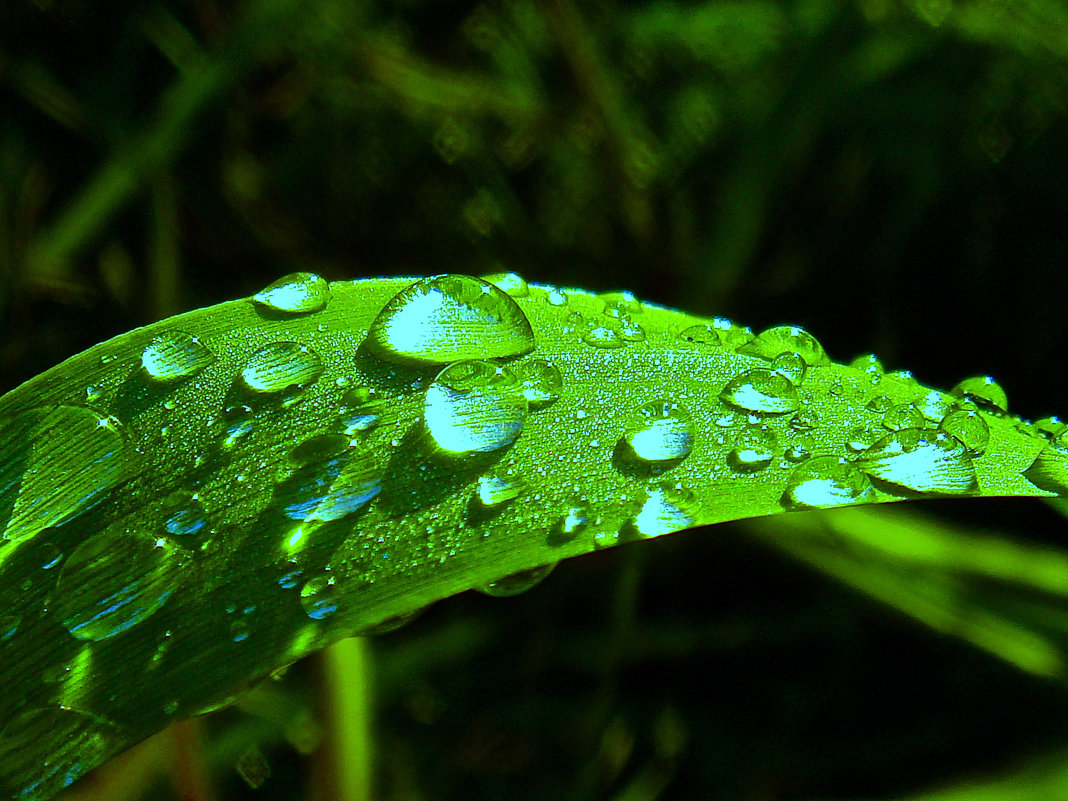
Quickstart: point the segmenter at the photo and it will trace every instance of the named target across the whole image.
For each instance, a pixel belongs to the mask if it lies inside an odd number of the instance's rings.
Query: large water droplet
[[[480,592],[495,597],[510,597],[528,591],[543,581],[554,569],[555,563],[545,565],[516,573],[502,578],[478,588]]]
[[[974,454],[982,454],[988,445],[990,434],[989,427],[982,414],[974,410],[958,410],[950,413],[942,420],[939,427],[943,431],[959,440],[966,448]]]
[[[715,317],[711,323],[691,325],[680,332],[679,337],[685,340],[708,346],[737,348],[753,340],[753,334],[749,328],[736,326],[728,319],[721,317]]]
[[[967,398],[972,400],[982,407],[994,412],[1003,413],[1007,412],[1008,406],[1007,396],[1003,388],[990,376],[977,376],[962,380],[951,390],[951,394],[959,398]]]
[[[528,402],[514,373],[508,368],[485,361],[458,361],[440,372],[427,389],[424,404],[424,424],[436,447],[447,454],[461,456],[495,451],[511,445],[520,435],[528,410]]]
[[[1039,453],[1033,463],[1022,473],[1026,478],[1041,489],[1058,494],[1063,497],[1068,495],[1068,447],[1057,440],[1047,444]]]
[[[756,368],[744,372],[729,381],[720,394],[721,400],[743,410],[767,414],[780,414],[797,410],[799,405],[799,401],[796,387],[785,377],[768,369]]]
[[[56,705],[43,707],[27,706],[5,722],[0,732],[0,788],[25,801],[50,798],[116,751],[121,744],[118,729],[107,720],[69,708]]]
[[[880,440],[855,460],[855,464],[867,474],[883,481],[920,492],[931,492],[949,494],[963,494],[974,490],[976,485],[975,469],[966,448],[957,440],[942,433],[913,429],[894,432]]]
[[[62,568],[56,587],[55,610],[62,624],[78,639],[101,640],[111,637],[143,621],[162,607],[175,588],[179,577],[179,567],[173,547],[165,540],[125,531],[113,531],[92,536],[76,548]]]
[[[417,365],[439,365],[461,360],[510,357],[524,354],[534,349],[535,341],[529,322],[514,300],[494,285],[469,276],[443,275],[422,279],[403,290],[390,300],[374,320],[367,335],[366,346],[377,357],[391,361]]]
[[[180,381],[196,375],[215,361],[215,355],[195,337],[182,331],[173,330],[156,337],[144,348],[141,357],[141,366],[147,377],[155,382],[166,383]]]
[[[296,272],[280,278],[252,297],[259,306],[271,311],[289,314],[305,314],[319,311],[326,307],[330,295],[329,284],[321,277],[311,272]]]
[[[647,462],[663,462],[680,460],[688,456],[693,447],[695,431],[691,415],[686,409],[666,399],[660,399],[642,405],[632,414],[627,422],[623,439],[633,455],[638,459]]]
[[[27,538],[41,529],[59,524],[98,504],[110,490],[123,480],[134,455],[123,437],[117,421],[85,407],[60,406],[52,408],[32,410],[15,415],[0,431],[0,451],[7,457],[0,461],[0,524],[7,517],[3,538],[15,541]]]
[[[252,354],[241,373],[241,378],[245,386],[254,393],[269,394],[279,393],[292,388],[303,388],[317,380],[323,369],[319,355],[312,348],[293,342],[276,342],[261,348]]]
[[[521,386],[522,392],[533,409],[544,408],[557,400],[563,387],[563,380],[560,370],[553,363],[541,358],[534,358],[520,364],[516,368],[516,374]]]
[[[627,523],[639,534],[646,537],[653,537],[671,533],[691,527],[696,519],[697,500],[693,493],[680,485],[661,483],[647,490],[645,499],[636,513]]]
[[[786,506],[801,508],[824,508],[862,503],[874,500],[874,493],[869,480],[857,467],[836,456],[817,456],[809,459],[793,468],[788,476],[783,502]]]
[[[810,333],[798,326],[783,325],[770,328],[763,331],[752,341],[739,348],[738,352],[755,355],[770,360],[786,351],[798,353],[808,365],[827,363],[829,360],[821,344]]]
[[[335,579],[333,575],[323,574],[311,579],[305,583],[300,592],[300,603],[306,614],[316,620],[321,620],[333,614],[338,608],[338,601],[336,596]]]

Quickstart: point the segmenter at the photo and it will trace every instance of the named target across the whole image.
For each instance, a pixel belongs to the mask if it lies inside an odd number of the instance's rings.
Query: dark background
[[[839,361],[868,351],[940,388],[974,374],[993,374],[1008,391],[1011,411],[1032,419],[1068,409],[1066,101],[1068,97],[1068,11],[1054,0],[854,0],[691,2],[500,1],[174,0],[7,0],[0,7],[0,386],[6,390],[96,342],[167,315],[252,293],[287,271],[313,270],[332,280],[395,274],[518,272],[530,281],[632,291],[644,299],[761,328],[787,322],[807,327]],[[728,524],[565,563],[536,590],[509,601],[469,595],[443,602],[406,629],[378,640],[378,752],[381,798],[768,799],[896,798],[990,773],[1023,769],[1065,745],[1068,699],[1063,682],[1030,676],[962,642],[942,636],[750,540],[740,526]],[[978,522],[1024,540],[1063,543],[1063,521],[1038,503],[989,500],[923,506],[952,526]],[[220,776],[220,797],[299,798],[308,766],[292,749],[264,746],[274,775],[260,790],[246,790],[231,771]],[[285,691],[301,698],[316,678],[303,664],[286,677]]]

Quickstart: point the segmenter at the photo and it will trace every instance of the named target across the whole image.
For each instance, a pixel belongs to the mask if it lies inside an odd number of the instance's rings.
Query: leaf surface
[[[973,378],[946,394],[921,386],[907,373],[885,373],[874,357],[833,364],[809,333],[788,325],[761,332],[644,303],[625,293],[601,294],[525,283],[515,275],[372,279],[328,284],[314,275],[296,273],[255,296],[183,314],[114,338],[68,360],[0,398],[0,521],[0,670],[3,680],[0,781],[5,797],[46,799],[94,766],[175,720],[224,705],[251,683],[340,638],[393,626],[434,601],[473,587],[501,596],[529,588],[562,558],[691,527],[788,511],[943,496],[1056,496],[1068,485],[1068,453],[1055,422],[1031,424],[1009,415],[999,386]]]

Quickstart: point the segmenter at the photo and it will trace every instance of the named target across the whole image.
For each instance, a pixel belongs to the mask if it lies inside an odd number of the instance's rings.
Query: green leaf
[[[100,344],[0,397],[0,521],[0,671],[3,681],[0,781],[6,796],[42,800],[129,745],[178,719],[225,705],[251,683],[338,639],[394,625],[437,600],[473,587],[502,596],[532,587],[559,559],[705,524],[790,511],[941,496],[1056,496],[1068,487],[1068,452],[1057,423],[1031,424],[1009,415],[1003,391],[988,378],[969,379],[947,394],[921,386],[907,373],[885,373],[874,357],[833,364],[810,333],[785,325],[761,333],[612,294],[525,284],[518,276],[391,278],[332,283],[304,273],[285,278],[253,297],[179,315]]]

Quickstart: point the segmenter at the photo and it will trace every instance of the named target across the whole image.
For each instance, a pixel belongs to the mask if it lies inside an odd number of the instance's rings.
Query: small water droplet
[[[783,502],[785,506],[797,508],[824,508],[862,503],[874,500],[874,493],[869,480],[857,467],[841,458],[833,456],[820,456],[810,458],[792,469],[787,479]]]
[[[21,617],[16,614],[6,614],[0,618],[0,642],[7,640],[17,632],[21,622]]]
[[[802,356],[797,353],[788,351],[780,354],[773,359],[769,369],[784,377],[796,386],[803,381],[807,368],[806,364]]]
[[[215,361],[215,355],[195,337],[183,331],[173,330],[154,338],[144,349],[141,356],[141,369],[149,380],[160,383],[169,383],[185,380],[196,375]]]
[[[962,380],[951,390],[951,394],[959,398],[968,398],[987,410],[1003,414],[1008,411],[1008,403],[1007,396],[1003,388],[990,376],[977,376]]]
[[[465,275],[444,275],[422,279],[404,289],[388,302],[372,323],[366,339],[366,347],[380,359],[419,366],[440,365],[462,360],[512,357],[530,352],[535,346],[534,336],[527,319],[513,298],[492,284]]]
[[[564,307],[568,305],[568,295],[563,291],[553,287],[547,294],[546,299],[547,303],[551,306],[558,307]]]
[[[799,463],[808,459],[811,455],[811,447],[802,443],[790,445],[784,452],[784,458],[790,462]]]
[[[275,499],[285,516],[294,520],[310,523],[337,520],[360,511],[381,492],[381,472],[369,454],[356,453],[354,449],[349,449],[341,455],[319,462],[306,463],[280,482],[275,489]],[[294,540],[291,534],[287,539],[294,548],[303,535]]]
[[[737,408],[763,414],[780,414],[797,410],[799,401],[796,387],[783,376],[763,368],[756,368],[745,371],[729,381],[720,394],[720,399]]]
[[[904,403],[894,406],[885,413],[881,423],[886,428],[894,431],[914,428],[921,428],[925,425],[924,418],[917,408],[912,403]]]
[[[620,338],[626,342],[641,342],[646,340],[647,336],[643,327],[635,321],[629,319],[625,319],[620,323],[619,334]]]
[[[886,482],[917,491],[950,494],[968,493],[976,488],[975,469],[965,447],[956,439],[945,434],[917,429],[907,429],[893,432],[880,440],[856,459],[855,464],[867,474]]]
[[[328,282],[318,275],[308,272],[298,272],[283,276],[252,297],[253,301],[259,306],[270,311],[291,314],[306,314],[321,311],[328,303],[330,292]]]
[[[640,535],[647,537],[655,537],[679,531],[693,526],[696,518],[697,503],[696,496],[689,490],[680,485],[663,482],[655,485],[646,491],[646,497],[635,514],[628,522],[629,526]]]
[[[521,385],[522,393],[526,398],[532,409],[541,409],[551,404],[557,400],[563,387],[563,379],[560,371],[556,365],[539,357],[531,359],[516,366],[515,370],[517,378]]]
[[[873,354],[865,354],[855,358],[850,362],[849,366],[868,374],[876,383],[884,375],[885,371],[882,362]]]
[[[554,545],[562,544],[574,540],[577,536],[588,528],[590,521],[589,516],[590,512],[589,503],[582,499],[575,499],[565,507],[565,511],[550,533],[549,544]]]
[[[755,472],[763,469],[769,465],[774,458],[778,444],[776,435],[773,430],[760,426],[750,426],[740,432],[736,438],[732,449],[728,455],[728,464],[738,472]]]
[[[597,326],[583,333],[582,341],[591,346],[603,349],[614,349],[623,347],[625,343],[620,336],[619,332],[606,326]]]
[[[524,491],[524,486],[515,476],[507,473],[492,473],[479,477],[474,492],[473,499],[484,511],[497,511],[516,498]]]
[[[497,451],[510,445],[520,436],[528,411],[528,402],[514,373],[508,368],[485,361],[465,361],[453,363],[440,372],[427,389],[424,404],[424,423],[433,442],[443,453],[460,456]]]
[[[369,431],[378,425],[385,407],[385,400],[379,397],[378,391],[370,387],[360,386],[351,388],[342,396],[339,414],[339,423],[342,427],[345,434],[351,436],[364,432]]]
[[[306,614],[316,620],[321,620],[333,614],[339,608],[335,590],[335,579],[333,575],[319,575],[307,581],[302,588],[300,594],[300,603]]]
[[[800,433],[805,433],[814,430],[818,424],[818,420],[813,412],[806,410],[802,410],[791,416],[789,423],[791,430]]]
[[[1053,439],[1058,437],[1066,430],[1068,430],[1068,425],[1057,416],[1049,416],[1037,420],[1034,425],[1037,432],[1048,439]]]
[[[970,451],[974,454],[982,454],[988,445],[990,434],[989,427],[982,414],[974,410],[958,410],[949,413],[940,423],[940,429],[958,440]]]
[[[641,301],[637,300],[631,292],[624,291],[620,292],[601,293],[598,298],[605,303],[603,313],[607,316],[618,319],[625,319],[634,314],[642,314],[644,310]]]
[[[808,365],[827,363],[829,360],[822,346],[815,337],[799,326],[783,325],[765,329],[751,341],[738,349],[739,353],[745,353],[771,360],[785,351],[796,353],[801,356]]]
[[[204,508],[197,495],[186,492],[180,492],[171,501],[173,511],[169,515],[164,523],[164,530],[172,536],[185,537],[196,535],[206,527],[207,521]]]
[[[513,298],[524,298],[529,296],[529,287],[526,281],[520,276],[513,272],[502,272],[483,276],[482,280],[494,285]]]
[[[872,411],[880,414],[884,414],[894,407],[894,403],[892,399],[885,395],[879,395],[871,398],[866,404],[866,408]]]
[[[691,415],[686,409],[666,399],[660,399],[644,404],[632,413],[627,422],[623,439],[635,458],[645,462],[666,462],[684,459],[691,452],[694,442],[695,430]]]
[[[294,467],[299,467],[314,463],[323,461],[346,451],[352,444],[352,440],[344,434],[326,433],[313,436],[305,440],[293,448],[288,454],[288,461]]]
[[[866,450],[885,435],[885,429],[871,425],[862,424],[854,427],[847,433],[846,445],[849,450],[856,452],[861,452]]]
[[[254,426],[252,420],[246,419],[238,419],[227,426],[222,435],[219,441],[219,446],[222,450],[227,451],[233,450],[242,439],[251,432]]]
[[[526,592],[542,582],[554,569],[555,563],[545,565],[516,573],[502,578],[478,588],[484,594],[495,597],[510,597]]]
[[[292,388],[298,390],[316,381],[321,374],[323,369],[319,355],[312,348],[293,342],[276,342],[261,348],[252,354],[241,373],[242,382],[252,392],[262,394],[274,394],[283,392]]]
[[[242,642],[248,639],[250,632],[248,623],[244,619],[239,619],[232,622],[230,626],[231,637],[233,642]]]
[[[93,404],[100,400],[103,394],[103,389],[98,385],[91,385],[86,387],[85,392],[85,400],[87,404]]]
[[[84,640],[101,640],[109,638],[141,622],[156,612],[173,592],[178,579],[178,564],[174,557],[174,548],[164,540],[125,531],[111,531],[89,537],[77,547],[64,564],[57,582],[55,608],[60,621],[74,637]]]
[[[707,346],[737,348],[753,340],[753,335],[751,329],[737,326],[727,318],[715,317],[711,323],[691,325],[680,332],[679,338]]]
[[[953,398],[946,394],[936,390],[931,390],[913,402],[925,420],[935,423],[939,423],[952,408]]]

